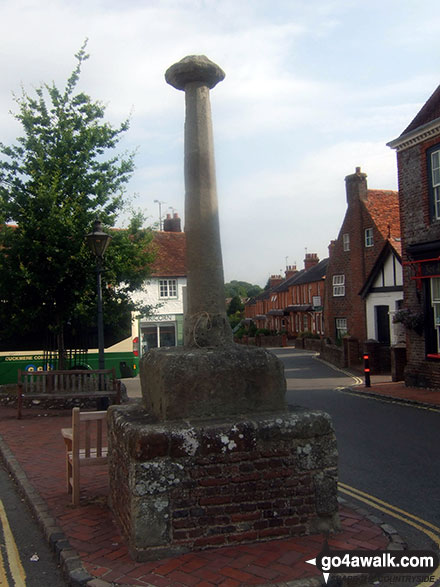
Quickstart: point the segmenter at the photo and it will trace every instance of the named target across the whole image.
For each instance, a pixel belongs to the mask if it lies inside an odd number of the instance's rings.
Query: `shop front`
[[[140,330],[141,352],[142,355],[149,350],[155,348],[179,346],[183,344],[183,315],[169,314],[165,315],[157,315],[144,318],[140,321]]]

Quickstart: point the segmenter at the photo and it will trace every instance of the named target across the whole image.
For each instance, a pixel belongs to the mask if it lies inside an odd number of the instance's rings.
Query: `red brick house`
[[[407,362],[405,370],[405,381],[407,385],[426,387],[440,387],[440,85],[410,124],[399,137],[387,144],[397,152],[397,157],[402,235],[402,255],[404,266],[404,314],[402,318],[406,326]]]
[[[283,282],[283,277],[280,275],[272,275],[269,279],[267,288],[257,296],[249,299],[245,304],[245,318],[252,321],[259,329],[267,328],[270,329],[276,329],[270,319],[270,310],[274,316],[274,310],[277,310],[277,297],[275,293],[276,288]]]
[[[266,328],[277,331],[286,331],[289,337],[295,337],[301,332],[307,331],[319,335],[323,335],[323,307],[324,285],[327,259],[320,262],[316,253],[307,253],[304,262],[304,269],[298,272],[295,265],[287,267],[285,279],[278,275],[271,276],[269,283],[269,288],[245,304],[245,317],[252,320],[258,328]]]
[[[328,262],[328,257],[320,262],[316,253],[307,253],[304,262],[306,268],[287,284],[288,290],[288,305],[283,309],[288,316],[288,334],[294,337],[301,333],[307,332],[321,336],[324,335],[324,325],[323,312],[326,274]]]
[[[326,278],[325,329],[326,336],[333,342],[339,342],[346,334],[358,341],[360,353],[362,344],[368,337],[366,300],[360,295],[369,277],[375,274],[373,270],[387,243],[397,245],[400,240],[400,228],[398,194],[394,191],[368,189],[366,175],[357,167],[355,173],[345,178],[346,186],[347,210],[337,239],[331,242],[329,249],[329,259]],[[380,319],[384,321],[384,327],[390,327],[390,314],[387,310]]]

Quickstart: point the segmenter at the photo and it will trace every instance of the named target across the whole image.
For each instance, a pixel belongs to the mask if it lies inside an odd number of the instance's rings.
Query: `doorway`
[[[391,336],[390,338],[390,329],[389,306],[387,305],[380,305],[375,307],[376,329],[376,337],[379,343],[390,347]]]

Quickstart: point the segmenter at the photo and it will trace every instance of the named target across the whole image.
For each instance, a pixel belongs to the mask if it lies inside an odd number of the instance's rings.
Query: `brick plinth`
[[[334,530],[338,528],[337,499],[337,456],[336,441],[330,419],[325,413],[300,409],[233,419],[181,421],[153,423],[139,405],[113,406],[109,412],[110,476],[111,506],[116,519],[128,542],[131,554],[138,561],[151,560],[189,551],[247,542],[253,542]]]

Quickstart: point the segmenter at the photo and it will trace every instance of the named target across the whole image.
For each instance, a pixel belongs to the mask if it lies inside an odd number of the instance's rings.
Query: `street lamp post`
[[[112,238],[109,234],[103,232],[100,220],[98,219],[94,221],[93,231],[86,236],[86,241],[90,249],[95,256],[96,260],[97,290],[97,305],[98,349],[98,369],[105,369],[104,348],[104,335],[103,314],[101,277],[103,269],[103,257],[109,245]],[[108,406],[108,400],[105,397],[100,404],[100,409],[106,409]]]
[[[156,199],[155,198],[154,203],[157,203],[159,207],[159,229],[161,232],[162,228],[162,204],[163,204],[167,203]]]

